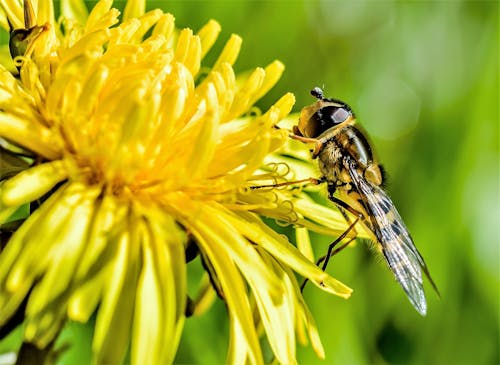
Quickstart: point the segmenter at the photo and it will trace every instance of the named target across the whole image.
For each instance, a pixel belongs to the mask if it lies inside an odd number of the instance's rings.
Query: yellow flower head
[[[172,363],[182,331],[187,303],[185,249],[194,241],[217,290],[227,305],[231,329],[229,363],[264,363],[253,313],[257,313],[274,354],[280,363],[295,363],[295,332],[302,341],[306,330],[319,356],[324,356],[314,324],[300,293],[293,270],[328,291],[347,298],[352,291],[319,269],[283,236],[276,233],[260,219],[267,217],[297,225],[299,247],[306,240],[305,229],[334,234],[346,227],[337,213],[315,204],[295,188],[252,188],[287,179],[276,167],[284,161],[275,153],[287,143],[287,132],[274,127],[288,115],[294,103],[293,94],[286,94],[264,113],[250,113],[252,106],[279,80],[284,67],[279,61],[237,77],[232,68],[240,49],[241,39],[233,34],[213,66],[205,72],[201,62],[217,38],[220,26],[212,20],[195,34],[190,29],[176,30],[173,16],[158,10],[143,13],[144,3],[129,1],[121,24],[110,0],[101,0],[88,15],[82,3],[61,0],[61,18],[56,23],[52,2],[40,1],[35,9],[25,0],[25,11],[15,0],[0,1],[11,28],[28,31],[20,38],[11,36],[11,53],[19,73],[18,79],[6,68],[0,65],[0,138],[34,155],[32,166],[2,182],[0,220],[5,222],[17,208],[39,199],[42,203],[13,235],[0,256],[0,326],[6,323],[27,296],[24,339],[43,347],[53,340],[67,318],[85,323],[98,307],[93,344],[95,363],[121,363],[130,343],[131,359],[134,364]]]

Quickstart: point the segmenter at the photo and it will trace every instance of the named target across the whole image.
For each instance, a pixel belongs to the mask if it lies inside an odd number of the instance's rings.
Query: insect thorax
[[[319,167],[321,172],[324,177],[329,183],[346,182],[350,182],[350,178],[348,174],[342,173],[343,170],[345,170],[342,163],[343,157],[343,151],[335,140],[336,139],[331,139],[324,143],[318,157]]]
[[[322,149],[318,156],[320,170],[323,175],[330,183],[329,185],[334,185],[338,187],[344,186],[348,191],[351,177],[344,164],[346,158],[355,163],[357,169],[364,178],[375,185],[381,185],[383,182],[382,172],[379,166],[374,160],[372,149],[365,135],[357,128],[353,125],[348,125],[341,129],[336,131],[331,137],[324,141]]]

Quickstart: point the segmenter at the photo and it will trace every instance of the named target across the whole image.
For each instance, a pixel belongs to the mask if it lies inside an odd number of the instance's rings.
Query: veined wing
[[[422,315],[426,315],[427,305],[423,287],[422,270],[428,278],[434,289],[438,292],[436,287],[430,276],[428,269],[422,257],[416,248],[410,235],[394,205],[383,189],[366,180],[356,168],[355,162],[348,156],[343,163],[350,173],[354,186],[360,195],[370,220],[374,234],[381,245],[384,257],[395,277],[404,290],[413,306]]]

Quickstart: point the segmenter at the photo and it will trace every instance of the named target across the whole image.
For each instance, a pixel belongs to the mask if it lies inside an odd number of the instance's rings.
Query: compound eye
[[[316,112],[316,117],[325,128],[327,129],[343,122],[347,120],[351,113],[350,111],[342,107],[334,106],[331,105],[323,107]]]
[[[336,106],[330,105],[321,108],[314,113],[311,117],[305,131],[308,137],[314,138],[320,135],[327,130],[340,124],[348,119],[352,115],[350,111],[344,108]]]
[[[336,110],[331,114],[331,118],[332,118],[334,124],[339,124],[347,120],[351,113],[345,109],[343,108],[336,108]]]

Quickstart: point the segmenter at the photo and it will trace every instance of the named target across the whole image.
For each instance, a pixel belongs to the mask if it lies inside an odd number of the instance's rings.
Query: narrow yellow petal
[[[155,26],[152,33],[153,36],[159,35],[163,35],[168,42],[172,41],[172,37],[174,33],[175,25],[175,20],[174,15],[166,13],[168,14],[163,14]]]
[[[129,40],[135,43],[140,43],[147,33],[162,17],[163,12],[159,9],[154,9],[144,14],[138,19],[139,27],[132,38]],[[128,1],[127,4],[128,6]]]
[[[180,33],[177,42],[177,46],[175,50],[175,56],[174,61],[179,62],[185,65],[192,75],[196,75],[200,69],[201,55],[201,44],[200,39],[197,35],[193,35],[191,29],[183,29]]]
[[[312,249],[309,233],[309,232],[306,228],[300,227],[296,227],[295,229],[295,233],[297,245],[297,247],[302,254],[311,261],[314,261],[314,255]]]
[[[316,327],[314,319],[312,315],[304,303],[301,307],[304,313],[304,319],[307,324],[308,334],[311,341],[312,346],[317,356],[321,359],[325,359],[325,353],[319,334],[317,327]]]
[[[36,286],[30,296],[26,310],[27,316],[34,316],[43,311],[48,303],[55,304],[62,299],[74,276],[80,261],[82,251],[86,248],[86,240],[89,227],[95,207],[94,200],[100,191],[94,188],[93,195],[90,194],[91,191],[86,192],[86,196],[76,205],[74,209],[64,222],[59,222],[60,228],[57,233],[52,239],[51,256],[48,263],[48,268],[40,282]]]
[[[146,7],[146,1],[144,0],[128,0],[125,7],[123,15],[123,21],[125,21],[132,18],[137,18],[143,15],[144,15]]]
[[[296,299],[298,303],[297,307],[296,320],[298,334],[299,340],[302,344],[306,344],[306,340],[304,330],[304,324],[314,350],[319,358],[324,359],[325,355],[324,349],[313,317],[306,304],[300,292],[300,289],[296,281],[293,284],[295,288],[295,293],[297,293]],[[288,273],[289,277],[293,274],[288,267],[283,269]]]
[[[295,271],[303,276],[308,278],[316,285],[326,291],[348,299],[353,290],[330,276],[308,260],[293,246],[283,237],[261,222],[257,217],[250,213],[246,212],[238,212],[242,219],[239,219],[228,215],[227,218],[230,224],[237,224],[241,232],[253,242],[257,242],[279,261],[289,266]]]
[[[265,73],[264,69],[260,68],[256,68],[245,81],[241,87],[238,91],[235,97],[232,107],[228,116],[226,118],[231,119],[238,117],[248,110],[260,89],[265,79]]]
[[[32,240],[26,240],[28,233],[39,224],[39,219],[51,214],[51,210],[58,201],[65,188],[63,187],[57,191],[34,212],[26,220],[14,233],[10,240],[8,245],[0,252],[0,282],[5,282],[7,276],[13,265],[21,253],[31,245]],[[37,242],[32,244],[37,246]]]
[[[7,31],[10,31],[10,28],[9,23],[7,19],[7,15],[5,11],[3,6],[0,6],[0,27]]]
[[[8,291],[14,292],[24,285],[43,273],[47,268],[51,259],[49,254],[40,256],[36,253],[41,251],[49,253],[53,250],[57,250],[57,247],[60,243],[61,225],[72,217],[79,204],[95,193],[91,190],[87,190],[83,185],[76,183],[72,183],[63,186],[59,188],[61,194],[55,194],[58,200],[51,200],[46,209],[43,216],[36,214],[45,204],[42,205],[28,220],[32,219],[37,219],[37,224],[34,224],[24,237],[24,247],[12,268],[6,280],[5,286]]]
[[[1,8],[6,12],[8,18],[14,29],[21,29],[25,27],[24,18],[23,7],[19,6],[18,2],[14,0],[3,0],[1,4]],[[6,30],[8,31],[11,29],[7,28]]]
[[[10,114],[0,113],[0,136],[40,155],[50,160],[56,159],[60,154],[57,144],[58,141],[53,139],[52,132],[38,124],[22,119]]]
[[[53,24],[55,23],[54,8],[54,2],[52,1],[39,1],[38,3],[38,7],[36,16],[36,20],[37,24],[42,24],[46,23]],[[53,34],[54,30],[54,29],[51,30],[49,29]]]
[[[284,63],[276,60],[272,62],[272,63],[265,67],[264,71],[266,76],[258,93],[257,93],[253,102],[257,101],[259,99],[263,96],[278,82],[282,75],[285,69]],[[289,97],[290,93],[289,93],[284,96]]]
[[[60,4],[60,9],[61,15],[69,19],[72,19],[76,21],[80,24],[85,24],[88,17],[88,11],[83,0],[62,0]]]
[[[197,295],[193,300],[193,307],[194,305],[193,315],[196,316],[202,315],[204,313],[212,306],[217,297],[216,292],[213,288],[212,283],[211,285],[209,274],[205,273],[202,278],[200,284],[200,288]]]
[[[19,173],[15,176],[4,183],[1,187],[1,202],[8,206],[18,206],[33,201],[47,193],[53,187],[58,183],[67,178],[68,173],[63,160],[57,160],[30,168]]]
[[[198,36],[200,37],[201,47],[201,57],[202,59],[211,48],[215,42],[221,30],[220,24],[216,21],[211,19],[208,23],[203,26],[198,32]]]
[[[76,281],[82,283],[80,286],[76,287],[68,300],[68,307],[67,314],[70,319],[76,321],[83,323],[87,322],[95,311],[102,297],[102,293],[108,278],[113,274],[110,271],[110,266],[109,261],[102,264],[99,272],[85,277],[80,281]]]
[[[255,298],[257,307],[269,342],[274,353],[279,363],[286,364],[292,364],[296,363],[295,356],[295,334],[294,329],[295,307],[294,298],[291,292],[294,290],[290,279],[275,260],[264,249],[258,249],[259,253],[262,255],[266,262],[275,272],[278,277],[282,278],[283,292],[284,294],[279,303],[276,303],[271,296],[260,288],[252,287],[252,292]]]
[[[244,283],[241,276],[241,272],[234,264],[230,256],[223,250],[214,245],[208,241],[203,233],[195,230],[193,232],[196,236],[201,248],[206,254],[218,275],[224,294],[226,303],[229,309],[230,316],[233,317],[233,322],[238,324],[237,337],[242,340],[238,343],[246,348],[246,352],[252,360],[250,363],[255,364],[263,364],[263,361],[257,334],[254,327],[252,315]],[[242,349],[238,345],[236,350],[229,352],[240,355]],[[235,335],[231,336],[231,343],[233,343]]]
[[[245,335],[245,330],[236,315],[230,312],[229,314],[230,328],[230,339],[227,359],[226,364],[250,364],[254,365],[259,364],[264,364],[259,348],[253,348],[252,344],[249,343]]]
[[[15,311],[21,303],[31,287],[35,278],[43,272],[45,260],[42,260],[37,253],[40,247],[47,248],[44,241],[51,234],[50,230],[45,230],[47,223],[46,218],[51,219],[54,215],[60,199],[66,189],[63,187],[57,191],[33,213],[13,235],[8,244],[0,255],[0,282],[4,283],[0,288],[0,325],[6,322]],[[13,270],[19,279],[9,283]],[[29,239],[34,236],[37,239]]]
[[[76,107],[79,112],[84,118],[88,118],[88,116],[95,108],[96,104],[99,100],[99,95],[107,81],[110,75],[110,69],[104,65],[100,64],[89,73],[87,78],[84,82],[80,95],[77,101]]]
[[[85,33],[89,33],[94,32],[98,30],[110,27],[118,22],[119,11],[116,9],[111,9],[112,4],[114,0],[100,0],[93,8],[89,15],[85,28]]]
[[[195,229],[207,239],[209,239],[212,245],[218,247],[218,249],[226,251],[242,271],[243,275],[249,280],[253,280],[257,285],[274,294],[276,298],[281,296],[281,284],[278,278],[272,274],[261,258],[249,242],[242,237],[239,227],[239,221],[235,223],[228,211],[223,206],[216,204],[210,205],[198,203],[200,204],[183,207],[187,210],[182,214],[189,214],[189,211],[196,215],[196,219],[189,217],[186,225]],[[183,204],[190,204],[186,202]]]
[[[169,338],[163,336],[163,331],[167,332],[164,327],[169,325],[173,327],[172,302],[175,301],[173,290],[172,276],[162,276],[153,256],[155,254],[151,237],[142,237],[142,267],[138,282],[134,314],[134,318],[132,338],[131,359],[131,364],[159,364],[164,363],[166,358],[165,353],[166,346],[163,343],[164,339]],[[167,261],[163,263],[167,267],[170,263]],[[163,287],[161,280],[167,280]],[[165,303],[164,296],[169,303]],[[166,288],[166,292],[161,291]],[[145,232],[143,235],[148,236]]]
[[[3,204],[1,204],[0,207],[0,226],[8,221],[10,221],[9,219],[19,208],[19,206],[16,206],[8,207]]]
[[[180,339],[178,327],[183,321],[185,306],[186,291],[185,284],[185,267],[179,268],[177,263],[184,261],[183,242],[172,242],[172,237],[165,242],[165,234],[161,232],[160,227],[152,227],[148,221],[140,226],[142,233],[142,268],[138,283],[134,319],[132,339],[131,358],[132,364],[153,364],[170,363],[173,359]],[[168,339],[169,345],[165,346],[164,339]],[[170,228],[176,229],[171,222]],[[178,308],[179,303],[183,304]]]
[[[301,214],[310,219],[343,234],[347,227],[345,219],[337,209],[333,209],[315,202],[304,194],[300,199],[294,202],[297,213]],[[370,238],[372,237],[368,230],[362,225],[358,224],[356,227],[357,234],[353,233],[352,236],[356,235],[357,237],[364,238]]]
[[[40,348],[46,348],[49,343],[52,342],[59,333],[65,321],[65,312],[59,305],[54,305],[35,317],[27,317],[24,333],[24,337],[27,342],[33,343]]]
[[[139,271],[139,242],[135,234],[126,231],[109,244],[115,245],[117,250],[114,262],[111,266],[111,275],[105,288],[102,300],[97,317],[92,345],[93,353],[93,362],[97,364],[113,364],[122,362],[129,344],[136,291],[136,287]]]
[[[106,194],[102,199],[93,218],[92,226],[89,231],[87,241],[87,249],[83,252],[75,277],[76,282],[82,281],[95,266],[102,260],[109,256],[111,251],[110,232],[126,229],[127,225],[125,218],[127,211],[126,205],[119,204],[113,196]]]
[[[181,122],[183,117],[187,114],[186,109],[189,98],[194,94],[195,86],[193,75],[189,71],[183,64],[179,63],[173,64],[171,72],[168,76],[165,81],[166,90],[163,96],[164,102],[166,103],[162,109],[165,114],[166,121],[169,125],[170,129],[183,127]],[[174,98],[174,101],[170,102],[170,98]]]
[[[194,145],[197,147],[193,149],[192,154],[187,164],[187,170],[192,174],[191,178],[194,179],[204,175],[206,170],[214,155],[217,141],[216,139],[219,117],[216,91],[213,84],[207,84],[207,91],[205,92],[206,98],[207,110]]]
[[[232,66],[236,60],[240,50],[242,42],[242,38],[237,35],[233,34],[228,41],[213,67],[214,70],[218,70],[222,63],[227,63]]]
[[[274,105],[280,112],[278,119],[280,121],[288,115],[291,111],[295,103],[296,99],[293,93],[287,93],[279,99]],[[269,75],[270,71],[269,72],[266,68],[266,75]]]

